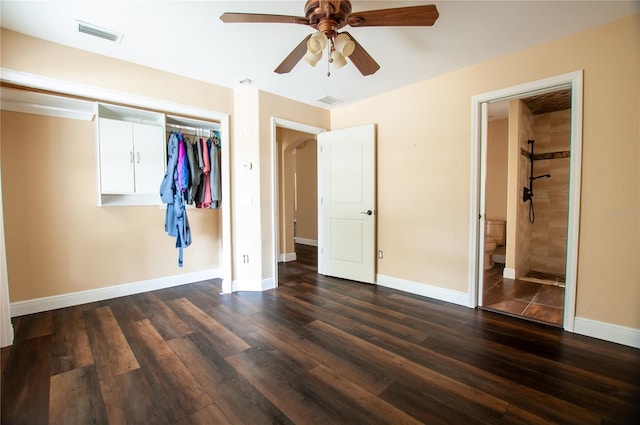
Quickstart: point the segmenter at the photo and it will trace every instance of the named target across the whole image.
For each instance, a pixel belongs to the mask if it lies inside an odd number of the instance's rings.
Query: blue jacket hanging
[[[171,132],[168,143],[168,162],[166,172],[160,187],[160,194],[163,203],[167,204],[165,220],[165,230],[169,236],[176,237],[176,247],[179,248],[179,256],[178,263],[179,267],[183,267],[183,248],[188,247],[191,243],[191,236],[184,199],[184,194],[180,189],[178,167],[180,149],[179,148],[180,143],[183,143],[181,135]],[[181,171],[180,175],[184,178]],[[184,147],[182,151],[184,154]]]

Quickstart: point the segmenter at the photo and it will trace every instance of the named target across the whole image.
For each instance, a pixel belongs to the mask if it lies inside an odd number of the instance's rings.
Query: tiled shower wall
[[[533,130],[535,143],[534,176],[546,174],[551,174],[551,178],[542,178],[534,181],[534,201],[535,223],[531,224],[530,257],[530,270],[561,275],[565,275],[568,214],[570,131],[570,110],[565,110],[534,116]]]
[[[528,216],[529,212],[529,203],[522,203],[522,188],[528,185],[528,180],[530,169],[530,162],[527,158],[520,156],[518,163],[518,187],[517,218],[515,261],[515,273],[518,278],[531,270],[531,238],[533,229],[530,224]],[[528,140],[534,138],[534,133],[535,117],[526,105],[520,100],[514,100],[519,103],[517,120],[518,132],[518,144],[520,151],[524,150],[529,151]]]

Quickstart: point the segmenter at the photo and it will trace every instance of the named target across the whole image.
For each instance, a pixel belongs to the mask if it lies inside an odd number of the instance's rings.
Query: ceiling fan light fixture
[[[307,48],[309,53],[315,54],[319,53],[321,54],[326,45],[327,41],[326,36],[322,32],[318,31],[314,33],[309,39],[307,43]]]
[[[335,69],[341,68],[347,64],[345,57],[339,52],[337,50],[333,50],[331,53],[330,60],[332,67]]]
[[[307,63],[313,67],[315,67],[322,57],[322,50],[318,53],[312,53],[311,51],[307,51],[307,52],[304,57],[304,59]]]
[[[351,55],[355,49],[355,44],[353,40],[345,33],[341,33],[335,38],[334,43],[335,48],[342,56],[347,57]]]

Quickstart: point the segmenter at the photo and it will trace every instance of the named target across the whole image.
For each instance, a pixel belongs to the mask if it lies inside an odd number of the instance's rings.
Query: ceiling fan
[[[322,56],[323,48],[328,47],[329,62],[337,69],[347,63],[344,57],[348,57],[364,77],[374,73],[381,67],[348,32],[337,32],[345,26],[358,27],[402,26],[432,26],[440,15],[435,5],[412,6],[359,12],[352,13],[351,0],[308,0],[305,4],[305,17],[265,14],[239,13],[223,13],[220,18],[224,23],[291,23],[310,26],[317,31],[302,40],[274,71],[281,74],[290,72],[303,57],[310,65],[315,66]]]

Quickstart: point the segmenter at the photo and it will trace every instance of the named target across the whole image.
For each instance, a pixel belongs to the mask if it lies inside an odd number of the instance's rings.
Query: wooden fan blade
[[[348,35],[355,44],[355,48],[352,54],[348,57],[358,69],[364,77],[365,76],[373,74],[379,70],[380,66],[368,53],[357,41],[356,39],[347,32],[342,32]]]
[[[312,34],[307,35],[291,52],[283,61],[274,71],[279,74],[287,73],[291,71],[307,52],[307,43]]]
[[[305,17],[300,17],[284,15],[259,14],[243,13],[225,13],[220,16],[220,19],[225,23],[291,23],[309,25],[309,20]]]
[[[421,6],[415,6],[385,9],[351,13],[347,20],[347,24],[353,27],[382,26],[432,26],[439,16],[439,14],[435,5],[425,5]]]

